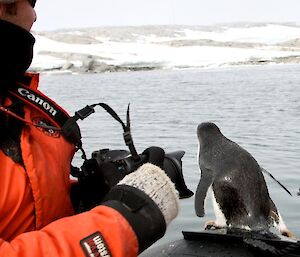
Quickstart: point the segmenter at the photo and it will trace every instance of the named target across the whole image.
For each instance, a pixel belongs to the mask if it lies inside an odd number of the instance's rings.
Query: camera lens
[[[175,151],[177,152],[168,153],[165,155],[164,164],[164,169],[166,173],[175,185],[176,188],[179,193],[179,198],[182,199],[191,197],[194,193],[192,191],[188,189],[185,183],[182,171],[182,162],[181,160],[185,153],[184,151]]]

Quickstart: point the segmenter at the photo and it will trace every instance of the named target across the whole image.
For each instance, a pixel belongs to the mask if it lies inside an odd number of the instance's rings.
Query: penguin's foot
[[[224,227],[219,225],[214,221],[207,221],[204,226],[205,228],[205,230],[210,230],[221,229]]]
[[[299,239],[290,231],[288,230],[283,230],[279,232],[281,232],[281,236],[282,235],[289,238],[297,240]]]

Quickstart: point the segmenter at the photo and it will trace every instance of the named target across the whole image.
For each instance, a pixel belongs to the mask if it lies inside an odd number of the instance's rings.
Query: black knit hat
[[[18,0],[0,0],[0,5],[1,3],[4,4],[11,4],[16,2]],[[36,2],[36,1],[37,0],[28,0],[28,1],[34,9]]]

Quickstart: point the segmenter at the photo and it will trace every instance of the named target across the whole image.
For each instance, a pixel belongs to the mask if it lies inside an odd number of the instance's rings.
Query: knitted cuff
[[[149,163],[147,163],[138,168],[135,172],[131,173],[123,178],[118,184],[122,186],[122,184],[131,186],[137,188],[145,193],[155,202],[162,213],[164,217],[165,221],[167,225],[177,216],[179,208],[179,201],[178,194],[173,183],[161,168]]]

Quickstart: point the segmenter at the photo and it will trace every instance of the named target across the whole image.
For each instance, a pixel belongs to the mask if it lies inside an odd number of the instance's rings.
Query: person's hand
[[[72,186],[71,197],[74,209],[78,213],[86,211],[100,204],[103,198],[109,191],[110,187],[107,181],[104,176],[104,174],[97,163],[96,159],[89,159],[85,160],[80,170],[73,167],[72,175],[78,178],[78,183]]]
[[[162,169],[156,165],[148,162],[144,164],[135,171],[125,176],[117,185],[126,185],[134,187],[142,191],[150,197],[157,205],[163,214],[167,225],[176,217],[178,212],[179,206],[179,199],[177,190],[175,189],[175,185]]]
[[[147,162],[148,162],[157,166],[163,169],[163,165],[165,156],[165,153],[163,149],[159,147],[153,146],[148,148],[141,154],[148,156],[147,157]]]
[[[88,210],[100,204],[102,200],[112,187],[116,185],[121,179],[125,177],[126,173],[118,170],[116,165],[112,162],[104,162],[100,166],[95,158],[90,158],[92,159],[85,160],[81,168],[81,172],[77,175],[78,179],[77,194],[74,193],[73,202],[81,208],[74,207],[79,210],[76,212],[80,212]],[[78,204],[75,203],[78,202]]]
[[[117,185],[112,188],[105,198],[104,205],[111,207],[120,212],[127,220],[135,232],[139,243],[139,252],[141,252],[147,248],[156,241],[163,236],[169,223],[177,216],[179,208],[179,201],[177,192],[174,184],[161,168],[151,163],[147,162],[141,166],[135,171],[125,176]]]
[[[149,147],[141,154],[147,157],[142,159],[144,164],[134,171],[124,177],[117,185],[112,188],[105,198],[104,205],[114,208],[122,214],[130,224],[137,236],[139,244],[139,252],[141,252],[157,240],[162,237],[169,223],[177,216],[179,208],[178,193],[175,188],[174,184],[161,167],[163,167],[165,156],[164,150],[158,147]]]

